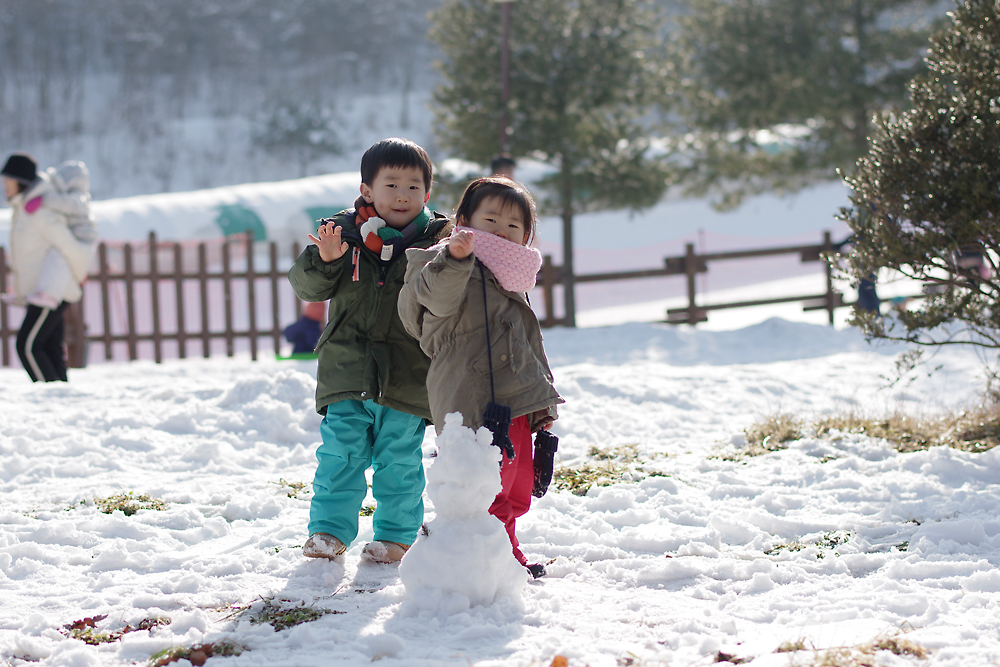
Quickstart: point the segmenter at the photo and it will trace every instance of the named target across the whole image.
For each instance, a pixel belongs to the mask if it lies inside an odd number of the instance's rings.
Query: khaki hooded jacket
[[[433,420],[439,433],[444,424],[444,415],[453,412],[461,412],[465,426],[475,429],[481,426],[485,408],[491,400],[490,360],[492,364],[495,403],[511,407],[513,417],[528,415],[532,431],[538,430],[557,417],[556,404],[564,402],[553,386],[553,377],[543,348],[539,323],[524,295],[502,289],[493,274],[472,256],[461,260],[451,257],[445,243],[431,248],[406,250],[407,269],[399,299],[400,318],[406,330],[420,341],[421,349],[432,359],[427,377],[428,397]],[[488,320],[490,345],[486,345]]]

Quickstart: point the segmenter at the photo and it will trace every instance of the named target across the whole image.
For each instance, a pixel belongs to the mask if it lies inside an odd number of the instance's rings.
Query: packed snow
[[[942,366],[891,384],[898,347],[870,347],[854,330],[774,319],[739,330],[710,331],[645,323],[545,332],[557,386],[567,401],[553,430],[561,438],[556,469],[608,466],[608,478],[580,495],[554,485],[517,524],[528,561],[546,563],[548,575],[482,604],[463,603],[451,587],[498,579],[478,557],[457,558],[439,576],[406,578],[406,568],[362,562],[360,549],[372,537],[371,516],[361,516],[361,535],[338,562],[302,557],[320,419],[313,409],[315,362],[229,359],[103,364],[71,372],[69,384],[31,384],[21,368],[0,371],[0,665],[139,665],[165,649],[228,642],[244,647],[241,656],[209,658],[210,665],[465,665],[546,666],[559,654],[571,665],[707,665],[729,656],[755,667],[812,663],[824,650],[898,636],[930,651],[926,660],[880,650],[878,665],[980,665],[1000,661],[1000,448],[978,454],[943,448],[902,455],[882,440],[849,433],[803,437],[782,451],[742,459],[743,430],[764,416],[784,412],[806,417],[851,411],[875,415],[898,409],[917,416],[973,403],[981,388],[981,360],[966,350],[942,351],[930,366]],[[423,447],[430,485],[425,501],[431,540],[447,519],[435,485],[473,480],[435,480],[435,452],[449,445],[430,428]],[[128,492],[163,502],[163,508],[105,514],[94,500]],[[312,612],[315,619],[277,630],[265,611]],[[93,645],[70,636],[76,626],[110,639]],[[775,652],[789,642],[804,650]]]
[[[437,454],[427,474],[426,493],[435,508],[436,518],[426,524],[399,567],[399,576],[412,602],[409,606],[426,614],[451,616],[472,606],[490,606],[503,596],[517,600],[527,580],[527,570],[514,559],[507,533],[502,523],[489,514],[489,508],[501,488],[499,465],[501,460],[501,451],[492,445],[493,435],[483,426],[475,432],[464,425],[461,413],[452,413],[446,416],[444,429],[437,439]]]

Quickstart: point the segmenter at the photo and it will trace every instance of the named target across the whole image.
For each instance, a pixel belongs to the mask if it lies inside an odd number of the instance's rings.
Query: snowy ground
[[[561,441],[557,464],[569,467],[600,463],[591,449],[638,453],[624,480],[579,495],[551,490],[518,525],[528,558],[549,562],[549,576],[528,585],[519,601],[449,613],[412,606],[393,566],[360,564],[359,549],[371,535],[370,518],[362,517],[362,533],[341,564],[303,559],[308,496],[280,484],[311,481],[319,420],[313,409],[314,371],[310,363],[223,359],[100,365],[72,372],[69,385],[31,385],[20,368],[0,372],[0,665],[96,665],[144,663],[159,650],[227,639],[247,648],[239,657],[211,657],[210,665],[481,665],[548,665],[558,653],[571,665],[709,665],[726,653],[756,667],[812,664],[819,649],[854,645],[898,633],[932,651],[926,661],[880,651],[878,665],[983,665],[1000,663],[1000,449],[977,455],[941,448],[899,455],[887,443],[855,435],[797,441],[784,451],[736,462],[714,456],[741,444],[741,430],[760,417],[782,410],[806,417],[834,411],[929,413],[973,401],[979,385],[977,357],[959,350],[937,358],[942,370],[886,389],[897,349],[871,350],[854,331],[774,319],[741,330],[697,331],[645,323],[547,332],[546,342],[566,404],[554,429]],[[94,646],[65,636],[67,623],[106,614],[95,630],[112,633],[154,617],[170,618],[169,625],[126,633],[117,641]],[[304,606],[335,612],[280,632],[248,619],[266,600],[283,607]],[[167,502],[166,510],[102,514],[92,500],[128,490]],[[775,653],[780,644],[801,640],[810,650]],[[431,429],[424,444],[427,466],[435,443]]]

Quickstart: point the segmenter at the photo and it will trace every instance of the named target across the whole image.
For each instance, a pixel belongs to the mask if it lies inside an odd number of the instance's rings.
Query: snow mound
[[[487,512],[501,486],[499,472],[500,450],[492,445],[492,434],[484,427],[475,432],[463,425],[460,413],[446,415],[444,430],[437,439],[438,455],[427,473],[427,493],[434,504],[437,517],[428,523],[399,565],[399,575],[412,604],[419,611],[448,616],[467,611],[471,606],[487,606],[504,597],[518,598],[527,581],[527,571],[514,559],[508,537],[502,523]]]
[[[829,326],[789,321],[773,316],[765,321],[732,331],[711,331],[654,323],[629,323],[613,326],[578,329],[555,328],[545,331],[545,345],[550,364],[554,367],[582,363],[592,363],[604,365],[643,364],[651,361],[679,366],[710,365],[714,366],[753,363],[768,363],[820,358],[840,353],[875,352],[885,355],[894,355],[906,348],[882,342],[873,347],[856,328],[838,330]]]

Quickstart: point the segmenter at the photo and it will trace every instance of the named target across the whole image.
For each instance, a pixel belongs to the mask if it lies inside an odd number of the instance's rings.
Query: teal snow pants
[[[349,546],[358,535],[359,513],[367,492],[366,469],[373,467],[372,491],[377,504],[373,517],[374,539],[412,545],[423,520],[422,494],[425,486],[421,447],[425,430],[425,421],[421,418],[367,401],[343,400],[328,405],[326,415],[321,424],[322,443],[317,451],[318,467],[314,478],[308,530],[310,535],[319,532],[331,534]]]

